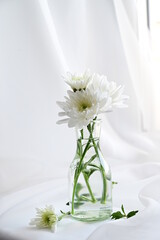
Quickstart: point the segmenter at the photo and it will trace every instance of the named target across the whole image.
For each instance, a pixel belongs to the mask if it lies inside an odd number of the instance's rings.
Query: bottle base
[[[94,211],[96,210],[92,211],[94,210],[86,211],[77,211],[73,214],[70,215],[73,217],[73,218],[83,222],[90,222],[101,221],[105,220],[110,219],[110,218],[112,211],[111,209],[106,209],[108,210],[100,210]]]

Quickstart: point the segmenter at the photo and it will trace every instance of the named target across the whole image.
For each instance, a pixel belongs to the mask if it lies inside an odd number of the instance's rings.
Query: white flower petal
[[[57,230],[57,223],[56,223],[52,225],[51,230],[51,231],[55,233]]]
[[[57,221],[58,223],[58,218],[53,207],[51,206],[47,206],[43,209],[36,208],[37,214],[35,218],[31,220],[29,224],[34,226],[38,228],[48,228],[54,230],[56,229]]]
[[[61,116],[66,116],[66,113],[64,112],[59,112],[58,115]]]
[[[68,127],[71,128],[76,126],[77,122],[74,118],[72,119],[71,117],[68,122]]]
[[[66,83],[74,90],[81,90],[86,88],[88,84],[92,77],[92,76],[89,71],[90,70],[88,70],[83,73],[85,74],[76,74],[78,73],[72,74],[68,72],[66,76],[67,77],[64,77]]]
[[[68,123],[68,117],[67,119],[63,119],[56,122],[58,124]]]

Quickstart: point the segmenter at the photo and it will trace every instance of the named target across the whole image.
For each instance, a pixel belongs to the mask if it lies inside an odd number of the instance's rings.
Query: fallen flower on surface
[[[70,215],[70,212],[64,213],[63,211],[59,211],[63,214],[59,216],[55,213],[55,211],[54,207],[50,205],[51,206],[47,206],[43,209],[39,208],[36,208],[37,214],[36,212],[36,217],[32,219],[31,220],[29,224],[38,228],[38,229],[42,229],[47,228],[51,230],[52,232],[56,232],[57,228],[57,223],[64,217]]]
[[[37,214],[36,212],[36,217],[32,219],[31,218],[30,225],[32,225],[40,229],[47,228],[51,229],[51,231],[56,232],[57,228],[58,217],[55,213],[55,211],[53,207],[51,206],[46,206],[44,209],[36,208]]]

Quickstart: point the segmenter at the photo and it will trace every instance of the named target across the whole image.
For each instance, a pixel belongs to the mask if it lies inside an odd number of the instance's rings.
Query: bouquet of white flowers
[[[57,122],[58,124],[67,123],[69,127],[75,127],[77,131],[77,149],[75,157],[70,167],[70,193],[71,215],[76,218],[85,221],[92,221],[105,219],[111,216],[110,215],[112,210],[112,199],[111,195],[112,185],[110,169],[103,157],[99,144],[100,126],[100,120],[98,117],[99,114],[111,111],[115,108],[121,108],[126,107],[124,101],[129,97],[123,94],[124,88],[123,86],[119,86],[114,82],[109,82],[105,76],[96,74],[90,74],[89,70],[80,75],[68,73],[65,79],[66,83],[73,89],[67,91],[68,96],[65,98],[65,102],[56,102],[61,107],[63,111],[58,115],[65,118]]]
[[[65,102],[57,102],[57,103],[63,111],[59,113],[59,116],[65,116],[66,118],[57,122],[58,124],[67,123],[69,127],[76,127],[80,129],[86,126],[94,119],[100,114],[106,112],[113,110],[114,107],[121,108],[126,107],[126,104],[123,102],[129,97],[123,94],[124,86],[118,85],[114,82],[109,82],[106,76],[96,74],[92,74],[88,71],[84,72],[86,73],[80,75],[68,73],[65,79],[66,83],[71,87],[72,91],[70,90],[67,91],[68,95],[65,99]]]
[[[59,217],[55,212],[54,208],[51,206],[46,206],[46,208],[42,209],[37,208],[37,214],[35,218],[31,220],[30,224],[39,228],[48,228],[55,232],[57,224],[62,218],[71,215],[73,217],[82,221],[90,221],[103,220],[111,217],[111,219],[129,218],[135,215],[139,210],[132,211],[126,214],[122,203],[121,210],[113,213],[112,212],[112,186],[117,183],[111,181],[111,174],[109,166],[104,159],[99,145],[100,125],[101,121],[98,116],[99,114],[111,111],[115,108],[121,108],[126,107],[125,101],[129,97],[123,94],[124,88],[123,86],[119,86],[114,82],[109,82],[105,76],[96,74],[91,74],[88,70],[82,75],[67,73],[64,81],[73,89],[67,91],[68,96],[65,98],[65,102],[57,102],[60,107],[63,111],[58,115],[65,118],[57,122],[58,124],[67,123],[69,127],[75,127],[77,131],[77,148],[75,156],[70,166],[69,175],[70,179],[69,183],[70,187],[70,201],[66,204],[71,206],[71,210],[65,213],[61,210],[61,214]]]

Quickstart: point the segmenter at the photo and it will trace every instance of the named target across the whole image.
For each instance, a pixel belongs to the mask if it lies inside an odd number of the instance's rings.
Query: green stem
[[[92,192],[91,188],[89,184],[88,178],[84,172],[83,174],[84,178],[89,192],[93,203],[97,202],[96,201],[96,200]]]
[[[103,182],[103,190],[101,202],[103,204],[107,203],[106,202],[107,188],[106,178],[106,174],[103,167],[101,167],[101,170]]]
[[[71,213],[74,214],[74,200],[76,188],[78,179],[81,172],[80,170],[83,159],[89,147],[91,141],[90,137],[89,139],[83,153],[82,154],[79,164],[78,169],[76,169],[74,179],[74,183],[72,197],[72,204]]]
[[[101,166],[101,171],[103,182],[103,189],[101,203],[104,204],[106,203],[107,185],[106,180],[106,174],[104,169],[102,165]],[[94,129],[94,127],[95,121],[92,126],[92,128],[90,124],[88,126],[88,130],[89,130],[93,145],[96,153],[99,158],[100,158],[97,146],[93,137],[92,133]]]
[[[61,211],[62,215],[58,216],[58,221],[59,221],[63,218],[69,215],[70,215],[70,211],[66,213],[65,213]]]
[[[93,137],[93,133],[95,122],[93,122],[92,126],[90,122],[87,127],[90,134],[89,139],[87,143],[83,152],[82,154],[82,144],[81,139],[83,139],[83,129],[81,130],[81,134],[80,145],[81,145],[79,149],[80,149],[79,153],[80,155],[80,159],[78,167],[75,172],[74,179],[74,183],[72,195],[72,202],[71,213],[74,214],[74,201],[76,189],[77,184],[79,176],[80,176],[81,172],[83,173],[84,179],[89,192],[93,203],[97,201],[96,200],[94,196],[90,186],[89,183],[88,178],[82,170],[82,162],[86,154],[90,147],[90,143],[92,142],[95,150],[96,156],[100,158],[97,146]],[[106,175],[105,171],[102,165],[101,166],[97,168],[99,168],[102,175],[103,185],[103,190],[102,194],[101,203],[106,203],[107,188]],[[88,164],[90,165],[92,161],[89,161],[87,165],[86,163],[86,167]],[[94,156],[93,160],[95,158]]]
[[[84,177],[84,179],[85,181],[89,192],[92,200],[90,201],[95,202],[96,202],[96,200],[93,195],[92,191],[89,184],[87,177],[84,172],[82,172]],[[83,138],[83,129],[80,130],[81,134],[80,145],[81,145],[80,150],[81,148],[80,155],[81,157],[82,155],[82,141],[81,141]],[[84,166],[84,169],[87,165],[86,163]],[[91,147],[89,146],[87,150]],[[94,158],[96,157],[95,155]]]
[[[89,160],[89,161],[84,164],[84,168],[85,168],[96,158],[97,154],[93,155]]]

